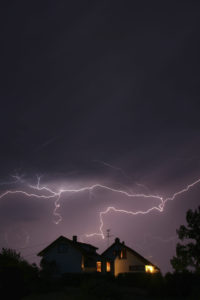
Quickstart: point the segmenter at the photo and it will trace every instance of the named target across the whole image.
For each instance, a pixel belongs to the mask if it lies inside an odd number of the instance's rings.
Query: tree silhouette
[[[19,299],[30,290],[31,287],[38,276],[38,267],[34,264],[29,264],[21,255],[21,254],[12,249],[3,248],[0,254],[0,293],[4,295],[4,299],[11,298]]]
[[[196,210],[192,211],[193,210],[188,210],[186,214],[187,226],[181,225],[177,232],[179,239],[184,243],[182,244],[178,243],[176,247],[176,256],[171,259],[172,266],[176,272],[194,271],[195,272],[200,273],[200,205]]]

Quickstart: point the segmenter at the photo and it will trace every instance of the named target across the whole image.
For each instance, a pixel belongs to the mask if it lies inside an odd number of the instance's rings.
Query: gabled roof
[[[61,242],[67,243],[71,245],[73,247],[79,251],[83,254],[85,255],[100,256],[95,252],[92,253],[92,251],[99,249],[98,248],[90,244],[88,244],[75,241],[77,242],[75,242],[63,236],[61,236],[58,238],[50,244],[37,254],[37,256],[42,256],[44,255],[57,244]],[[86,250],[84,246],[88,246],[87,247],[92,250]]]
[[[115,245],[119,245],[120,247],[124,249],[124,248],[131,252],[133,254],[139,259],[146,265],[151,265],[155,267],[156,269],[160,270],[156,265],[152,263],[141,255],[131,248],[127,246],[126,246],[124,242],[122,244],[118,238],[117,238],[115,242],[109,247],[101,254],[102,257],[106,257],[108,255],[106,255],[108,251],[112,249]],[[114,258],[114,260],[117,256],[117,253]]]
[[[75,243],[78,244],[80,246],[86,246],[91,248],[92,249],[97,250],[98,248],[92,245],[87,243],[77,242]]]

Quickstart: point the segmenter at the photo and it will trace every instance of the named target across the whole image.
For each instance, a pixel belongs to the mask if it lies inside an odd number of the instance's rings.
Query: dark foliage
[[[179,238],[185,244],[182,244],[178,243],[176,249],[176,257],[171,258],[171,263],[173,267],[176,272],[185,272],[191,270],[192,270],[197,273],[200,273],[200,205],[197,210],[191,211],[193,210],[188,210],[187,215],[186,213],[187,226],[182,225],[177,231]]]
[[[119,274],[119,275],[116,279],[118,287],[119,286],[124,286],[135,289],[135,292],[140,293],[141,295],[142,291],[145,295],[152,296],[156,296],[163,295],[165,284],[163,276],[159,273],[154,274],[144,273],[140,272],[142,273],[133,273]]]
[[[172,274],[170,273],[166,274],[165,279],[165,295],[178,297],[181,299],[187,298],[192,299],[200,299],[200,290],[199,286],[200,282],[200,275],[196,273],[182,272],[184,273],[176,273]]]
[[[10,249],[5,249],[3,248],[0,254],[0,284],[1,282],[0,288],[1,294],[4,295],[2,299],[9,299],[14,297],[14,299],[20,299],[24,295],[30,292],[35,289],[35,285],[37,284],[38,276],[38,267],[34,264],[32,265],[22,258],[21,255],[14,250]]]

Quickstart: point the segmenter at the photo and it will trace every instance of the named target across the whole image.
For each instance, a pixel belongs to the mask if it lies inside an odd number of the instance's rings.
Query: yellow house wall
[[[137,257],[131,252],[127,250],[126,255],[126,259],[121,259],[118,257],[116,257],[114,267],[114,275],[116,276],[120,273],[135,272],[133,271],[129,271],[129,266],[134,265],[140,265],[144,266],[145,264]]]

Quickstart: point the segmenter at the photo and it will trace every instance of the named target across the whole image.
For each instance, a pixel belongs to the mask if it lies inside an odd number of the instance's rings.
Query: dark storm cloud
[[[4,185],[14,173],[24,174],[25,179],[42,174],[44,181],[66,181],[82,185],[98,180],[137,191],[157,192],[169,196],[199,175],[200,159],[199,83],[200,23],[200,4],[196,1],[75,1],[20,1],[1,4],[1,39],[0,140],[0,189],[4,191]],[[17,222],[36,222],[38,219],[46,224],[52,216],[53,202],[27,201],[23,198],[11,199],[0,203],[1,211],[0,216],[5,224]],[[91,216],[90,224],[94,224],[94,232],[99,221],[94,208],[105,208],[98,195],[96,201],[91,203],[85,195],[79,195],[73,203],[68,200],[62,202],[64,209],[63,226],[49,229],[55,238],[58,233],[71,233],[73,227],[79,234],[83,233],[78,223],[70,218],[70,208],[78,213],[84,212],[82,221],[88,231],[92,227],[87,224],[88,216],[84,209],[76,210],[84,204],[91,209]],[[166,237],[174,235],[175,227],[183,217],[185,206],[181,206],[172,213],[174,203],[166,207],[172,207],[163,218],[150,216],[130,221],[132,225],[128,228],[125,237],[131,243],[132,228],[139,227],[147,236],[150,222],[152,233],[162,234]],[[113,216],[105,219],[106,225],[112,224],[113,231],[124,234],[123,228],[116,225],[124,216]],[[163,231],[155,232],[156,222],[163,222]],[[168,227],[169,218],[178,220],[174,227]],[[195,192],[190,201],[191,205],[197,204],[197,196]],[[139,235],[134,233],[134,240],[140,244]],[[37,237],[35,226],[31,236]],[[109,200],[115,204],[114,194]],[[145,184],[143,188],[137,184]]]
[[[42,201],[39,199],[32,197],[31,199],[27,199],[27,197],[23,195],[17,194],[14,195],[11,195],[2,199],[1,198],[0,209],[0,217],[1,223],[6,223],[6,224],[14,222],[28,222],[39,221],[42,217],[44,220],[46,214],[47,217],[48,216],[52,214],[52,209],[53,205],[51,200]]]
[[[171,2],[159,4],[159,2],[140,4],[133,2],[122,3],[118,2],[68,2],[60,1],[56,3],[50,2],[38,6],[38,2],[12,4],[2,10],[4,17],[3,47],[5,52],[3,58],[2,113],[1,117],[2,169],[19,167],[40,169],[51,172],[56,168],[73,168],[74,164],[86,169],[90,159],[121,159],[131,151],[140,157],[139,149],[144,148],[151,152],[152,142],[165,140],[169,140],[176,131],[175,142],[184,146],[185,142],[177,137],[187,129],[189,133],[199,128],[198,110],[193,108],[198,106],[199,80],[198,63],[199,41],[198,35],[199,21],[197,3],[185,2],[178,3]]]

